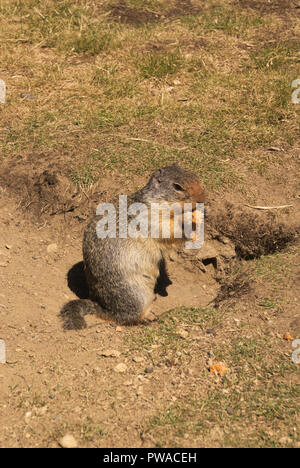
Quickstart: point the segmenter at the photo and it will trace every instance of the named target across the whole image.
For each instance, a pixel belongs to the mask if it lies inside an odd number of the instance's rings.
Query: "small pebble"
[[[140,356],[134,356],[132,359],[134,362],[139,363],[145,360],[144,359],[144,358]]]
[[[35,97],[33,94],[29,93],[21,93],[20,96],[23,100],[25,98],[30,99],[34,99]]]
[[[52,243],[54,244],[49,244],[47,247],[47,252],[50,253],[55,253],[58,249],[58,247],[56,243]]]
[[[179,336],[184,339],[186,339],[188,336],[188,332],[186,330],[182,329],[178,329],[176,333]]]
[[[66,434],[61,440],[60,438],[59,444],[64,448],[77,448],[78,446],[77,442],[72,434]]]
[[[98,354],[105,357],[118,357],[122,354],[119,351],[115,350],[104,350],[106,351],[102,351]]]
[[[36,414],[40,416],[42,416],[46,414],[47,410],[47,406],[42,406],[44,407],[36,408],[35,410]]]
[[[128,380],[124,382],[123,385],[126,386],[130,386],[134,383],[133,382],[132,380]]]
[[[123,373],[126,372],[127,368],[126,364],[122,363],[119,363],[116,367],[115,365],[114,371],[119,373]]]
[[[5,364],[6,362],[6,345],[4,340],[0,339],[0,364]]]
[[[283,437],[279,439],[279,443],[282,445],[288,445],[292,444],[293,440],[290,438],[286,436]]]
[[[25,413],[25,418],[24,416],[25,422],[27,425],[30,421],[32,414],[32,413],[33,412],[29,411]]]

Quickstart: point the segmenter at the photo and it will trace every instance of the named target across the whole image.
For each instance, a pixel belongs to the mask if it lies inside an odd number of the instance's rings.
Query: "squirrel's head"
[[[201,185],[196,175],[179,167],[177,164],[173,164],[173,165],[158,169],[151,177],[145,188],[147,195],[155,201],[184,202],[193,202],[204,203],[205,195],[204,189]]]

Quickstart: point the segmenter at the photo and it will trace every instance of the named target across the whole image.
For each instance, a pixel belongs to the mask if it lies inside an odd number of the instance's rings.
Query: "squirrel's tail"
[[[86,328],[87,326],[84,316],[91,314],[95,314],[105,319],[105,314],[100,305],[90,300],[86,299],[81,299],[79,300],[73,300],[64,305],[59,314],[59,315],[63,322],[63,327],[65,330],[78,329]]]

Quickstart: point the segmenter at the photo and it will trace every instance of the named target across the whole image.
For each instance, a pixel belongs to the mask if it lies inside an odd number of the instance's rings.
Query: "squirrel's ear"
[[[161,168],[159,169],[155,172],[151,178],[151,181],[154,186],[158,186],[161,182],[162,169]]]

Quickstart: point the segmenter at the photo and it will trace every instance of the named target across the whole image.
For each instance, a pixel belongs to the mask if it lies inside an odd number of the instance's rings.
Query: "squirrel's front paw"
[[[147,316],[143,317],[143,320],[142,318],[141,322],[146,324],[152,322],[156,321],[159,318],[152,312],[148,312]]]

